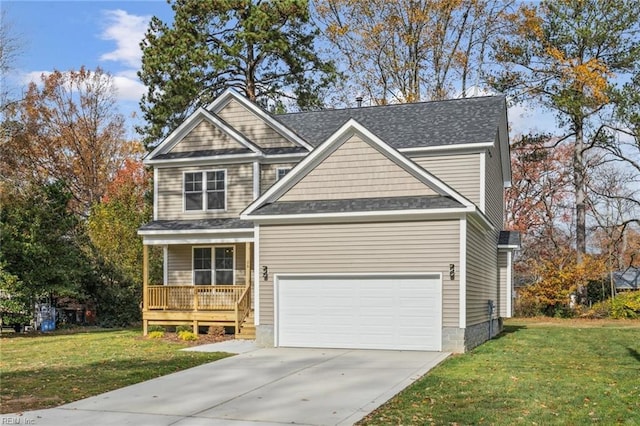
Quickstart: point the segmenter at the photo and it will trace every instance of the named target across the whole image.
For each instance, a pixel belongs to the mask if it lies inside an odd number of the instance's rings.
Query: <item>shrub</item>
[[[640,318],[640,292],[636,291],[632,292],[627,292],[616,295],[616,297],[611,300],[611,317],[617,319],[635,319]]]
[[[598,319],[609,318],[611,313],[611,304],[610,300],[604,300],[606,301],[599,302],[595,304],[589,309],[582,316],[587,318]]]
[[[180,325],[176,327],[176,333],[179,334],[182,332],[192,332],[193,328],[191,326],[187,325]]]
[[[185,330],[178,332],[178,336],[181,340],[186,341],[194,341],[198,339],[197,335],[195,334],[191,331],[183,331]]]
[[[148,338],[151,339],[160,339],[164,337],[164,331],[155,330],[157,331],[152,331],[148,333]]]
[[[152,325],[148,327],[148,331],[149,333],[154,332],[165,332],[165,328],[162,326],[156,325]]]

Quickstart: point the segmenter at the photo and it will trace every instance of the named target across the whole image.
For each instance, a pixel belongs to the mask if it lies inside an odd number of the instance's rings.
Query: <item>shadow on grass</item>
[[[639,362],[640,362],[640,352],[632,348],[627,348],[628,351],[630,355],[634,358]]]
[[[511,334],[519,332],[519,331],[527,328],[526,326],[520,325],[504,325],[503,328],[502,332],[492,338],[492,340],[496,340],[507,336]]]
[[[33,331],[21,333],[10,332],[8,333],[2,333],[1,338],[34,338],[55,337],[79,334],[88,333],[114,332],[119,331],[135,331],[139,329],[135,328],[106,328],[94,326],[88,326],[86,327],[78,327],[57,329],[49,332]],[[139,333],[142,333],[141,328]]]

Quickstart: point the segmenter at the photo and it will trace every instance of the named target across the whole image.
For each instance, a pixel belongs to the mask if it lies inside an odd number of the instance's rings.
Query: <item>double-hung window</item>
[[[277,168],[276,171],[276,181],[278,181],[283,178],[291,169],[289,168]]]
[[[195,285],[209,285],[213,284],[222,285],[234,285],[234,247],[195,247],[193,250],[193,280]]]
[[[209,210],[226,210],[226,170],[213,170],[215,171],[191,172],[184,173],[184,205],[186,211]]]

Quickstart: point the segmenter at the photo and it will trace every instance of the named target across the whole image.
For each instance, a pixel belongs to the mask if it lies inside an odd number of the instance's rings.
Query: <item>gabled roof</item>
[[[139,235],[144,235],[162,233],[174,233],[185,232],[202,231],[217,232],[226,230],[253,229],[253,225],[251,222],[240,220],[236,218],[224,218],[220,219],[201,219],[179,220],[156,220],[148,223],[140,227],[138,231]]]
[[[273,116],[244,97],[239,94],[234,90],[229,88],[207,106],[207,110],[211,111],[216,114],[226,106],[231,100],[235,100],[281,135],[286,139],[295,144],[305,148],[306,150],[311,151],[314,146],[294,132],[281,122],[277,120]]]
[[[613,272],[613,279],[615,286],[617,290],[640,290],[640,268],[635,268],[631,267],[624,271]]]
[[[506,101],[504,96],[490,96],[449,100],[344,109],[327,110],[276,115],[274,118],[291,129],[314,146],[319,145],[348,121],[355,120],[394,148],[401,151],[414,148],[444,146],[453,147],[464,145],[493,144],[502,118],[506,110]]]
[[[205,121],[216,127],[238,143],[242,147],[246,148],[247,152],[257,154],[261,154],[261,149],[243,135],[225,122],[225,121],[203,108],[199,108],[166,138],[150,153],[144,159],[145,164],[152,164],[163,159],[159,156],[168,154],[175,146],[198,125],[202,122]]]
[[[355,120],[351,119],[340,128],[296,166],[282,179],[256,200],[241,213],[241,218],[251,220],[270,216],[257,211],[269,211],[273,214],[279,215],[298,214],[293,212],[297,210],[307,210],[312,206],[311,202],[282,203],[277,200],[281,197],[334,152],[340,146],[352,137],[356,135],[403,169],[410,175],[437,193],[436,198],[441,199],[447,198],[454,202],[456,207],[464,209],[475,210],[475,206],[468,200],[439,179],[428,172],[391,147]],[[336,210],[344,207],[359,208],[356,200],[348,201],[333,201],[331,205],[326,200],[323,208],[324,212],[315,210],[308,214],[319,215],[326,214],[328,210]],[[401,210],[403,205],[395,200],[394,210]],[[386,199],[387,203],[394,203]],[[424,200],[424,197],[416,197]]]

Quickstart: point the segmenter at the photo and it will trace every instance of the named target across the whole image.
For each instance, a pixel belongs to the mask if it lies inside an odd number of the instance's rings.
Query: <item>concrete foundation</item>
[[[261,347],[274,347],[274,329],[273,325],[256,325],[256,344]]]

